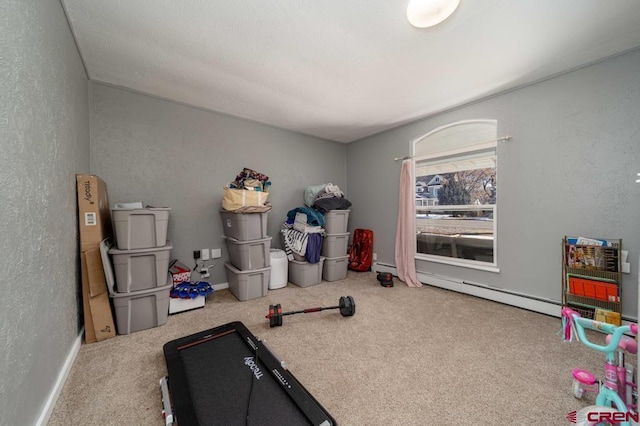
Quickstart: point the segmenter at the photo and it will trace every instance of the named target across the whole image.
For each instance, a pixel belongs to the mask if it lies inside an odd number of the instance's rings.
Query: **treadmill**
[[[163,347],[168,375],[160,380],[160,385],[166,425],[191,426],[226,425],[266,426],[277,425],[303,425],[326,426],[337,425],[336,421],[287,369],[284,364],[264,342],[255,337],[241,322],[233,322],[168,342]]]

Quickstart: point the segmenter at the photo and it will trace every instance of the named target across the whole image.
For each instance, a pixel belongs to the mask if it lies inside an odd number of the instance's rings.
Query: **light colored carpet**
[[[266,341],[288,363],[288,368],[341,425],[455,425],[567,424],[566,414],[593,403],[592,395],[579,402],[571,393],[571,369],[578,367],[587,368],[601,378],[603,356],[577,343],[562,343],[560,319],[433,287],[409,288],[394,278],[395,288],[382,288],[372,273],[349,272],[348,279],[302,288],[289,284],[286,288],[269,291],[267,297],[240,302],[227,290],[218,291],[208,297],[205,308],[170,316],[166,325],[82,346],[50,419],[49,425],[162,425],[159,379],[167,373],[162,348],[165,342],[233,321],[241,321],[258,337]],[[270,304],[281,303],[285,311],[338,304],[339,296],[353,295],[357,308],[356,316],[344,318],[335,310],[283,317],[283,327],[270,328],[266,315]]]

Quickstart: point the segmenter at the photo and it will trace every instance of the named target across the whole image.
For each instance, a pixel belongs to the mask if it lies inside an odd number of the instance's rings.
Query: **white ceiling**
[[[640,0],[462,0],[459,9],[445,23],[430,29],[416,29],[406,21],[406,0],[62,0],[90,79],[199,107],[339,142],[349,142],[472,101],[629,50],[640,46]]]

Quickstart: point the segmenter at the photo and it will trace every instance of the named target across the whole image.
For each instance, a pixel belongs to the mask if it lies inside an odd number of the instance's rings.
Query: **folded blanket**
[[[323,213],[319,211],[309,207],[298,207],[289,211],[287,214],[288,221],[293,224],[297,212],[303,213],[307,215],[307,224],[311,226],[319,226],[324,227],[325,223],[324,217]]]
[[[325,213],[331,210],[346,210],[352,205],[350,201],[345,198],[337,198],[325,198],[319,199],[315,201],[314,208],[324,213]]]

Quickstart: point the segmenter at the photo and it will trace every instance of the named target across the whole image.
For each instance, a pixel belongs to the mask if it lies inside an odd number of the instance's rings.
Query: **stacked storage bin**
[[[114,208],[112,212],[117,247],[109,249],[114,272],[116,292],[110,295],[114,303],[116,318],[116,326],[118,334],[126,334],[166,324],[168,313],[170,292],[173,285],[168,270],[171,244],[166,238],[170,208]]]
[[[225,239],[229,255],[229,262],[225,263],[229,288],[237,299],[243,301],[267,295],[271,272],[270,257],[271,237],[267,236],[267,218],[268,212],[254,213],[236,213],[231,211],[221,210],[221,215]]]
[[[347,230],[350,210],[331,210],[325,214],[325,227],[326,233],[322,247],[321,255],[325,257],[322,269],[322,278],[327,281],[336,281],[346,279],[349,260],[348,249],[349,233]]]
[[[320,254],[318,263],[313,263],[306,261],[305,257],[292,250],[293,259],[290,259],[288,263],[288,278],[290,282],[301,287],[307,287],[321,283],[322,279],[322,270],[324,261],[324,257]],[[312,232],[308,228],[320,228],[316,226],[308,226],[306,213],[296,213],[293,229],[304,234],[316,233],[317,229]],[[286,238],[283,244],[287,245]],[[318,229],[324,233],[324,229]]]

